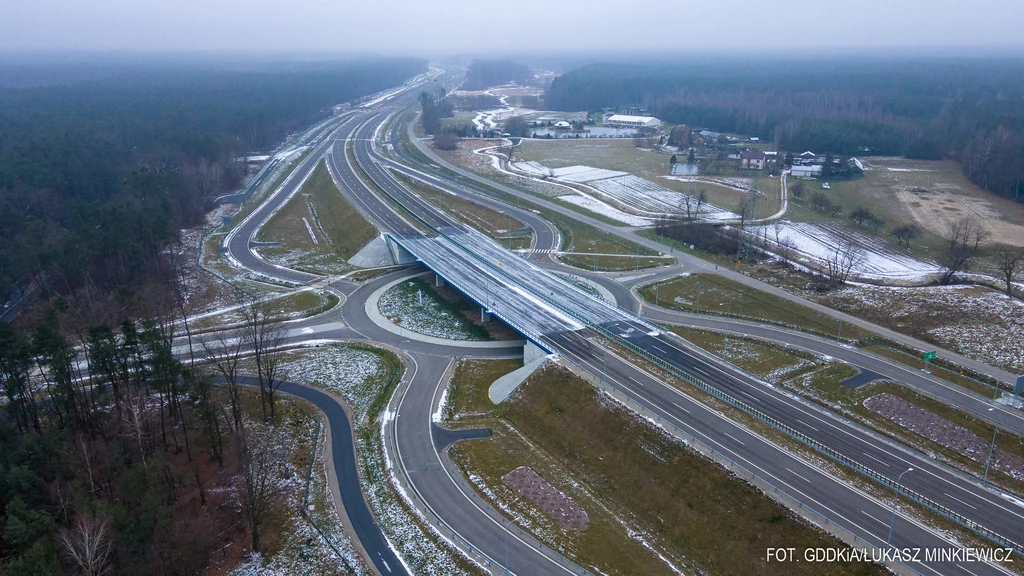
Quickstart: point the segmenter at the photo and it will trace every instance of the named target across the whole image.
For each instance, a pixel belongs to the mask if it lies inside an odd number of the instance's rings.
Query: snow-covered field
[[[670,214],[686,214],[686,200],[690,197],[690,209],[696,211],[696,199],[640,177],[628,173],[582,165],[576,165],[559,168],[549,168],[537,162],[511,162],[510,169],[533,177],[584,185],[594,191],[594,196],[581,193],[576,199],[563,195],[563,199],[631,225],[642,225],[636,220],[630,221],[622,208],[635,211],[643,216],[656,216]],[[737,216],[705,202],[699,212],[707,219],[733,219]],[[732,182],[729,187],[740,187],[740,183]],[[579,200],[582,196],[590,200]]]
[[[607,204],[589,196],[581,195],[562,195],[559,199],[573,204],[631,226],[646,226],[652,223],[651,219],[638,216],[624,212]]]
[[[643,212],[650,213],[686,214],[686,199],[690,198],[691,210],[696,210],[696,198],[669,189],[634,175],[627,175],[603,179],[587,182],[589,186],[619,202]],[[701,207],[701,213],[707,214],[724,212],[720,208],[704,203]]]
[[[941,266],[932,262],[923,261],[896,249],[878,238],[864,234],[842,223],[832,222],[817,224],[783,221],[778,237],[781,242],[790,239],[797,254],[794,260],[821,268],[840,246],[850,241],[863,248],[863,254],[852,268],[853,276],[867,279],[880,280],[921,281],[930,276],[941,272]],[[748,233],[763,239],[766,235],[770,246],[776,242],[776,233],[773,225],[748,228]]]
[[[456,340],[480,340],[484,339],[479,330],[473,330],[473,325],[463,316],[447,309],[443,301],[430,290],[419,290],[417,282],[409,281],[397,285],[386,291],[381,297],[378,304],[380,312],[391,321],[406,329],[430,336]]]

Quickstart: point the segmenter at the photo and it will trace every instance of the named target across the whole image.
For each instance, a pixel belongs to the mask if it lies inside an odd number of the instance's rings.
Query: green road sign
[[[924,361],[933,361],[935,360],[937,356],[937,352],[935,351],[931,351],[929,352],[924,352],[923,357]]]

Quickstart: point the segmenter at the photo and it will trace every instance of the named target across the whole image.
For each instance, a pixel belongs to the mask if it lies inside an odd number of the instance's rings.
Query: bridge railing
[[[987,539],[1012,550],[1024,558],[1024,546],[915,491],[911,490],[887,477],[853,460],[836,450],[800,432],[786,424],[683,371],[634,344],[627,339],[607,330],[575,310],[570,309],[529,285],[518,280],[511,274],[497,266],[460,242],[427,223],[385,191],[387,196],[431,230],[447,239],[474,258],[555,308],[575,319],[596,332],[605,336],[696,387],[767,424],[834,461],[902,495],[924,507]],[[615,309],[620,313],[645,326],[654,327],[638,316],[620,309]],[[563,280],[558,279],[570,289],[582,291]],[[603,300],[594,299],[604,304]]]

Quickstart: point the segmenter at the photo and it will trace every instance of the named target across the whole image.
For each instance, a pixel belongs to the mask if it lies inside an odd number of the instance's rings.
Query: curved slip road
[[[338,147],[331,156],[333,161],[332,166],[337,179],[345,183],[346,193],[354,193],[362,198],[362,207],[374,213],[378,222],[383,223],[385,228],[392,229],[392,226],[400,230],[411,225],[403,217],[385,203],[380,201],[374,194],[359,194],[365,188],[355,174],[346,156],[343,164],[339,164],[338,159]],[[362,167],[367,170],[378,183],[390,188],[395,183],[390,181],[377,164],[372,153],[372,143],[369,142],[372,137],[373,131],[368,129],[373,123],[367,123],[362,130],[356,133],[355,144],[355,155]],[[856,492],[851,491],[833,478],[824,478],[820,482],[827,487],[821,494],[822,501],[832,503],[837,502],[847,507],[852,501],[854,506],[860,506],[862,513],[866,515],[872,514],[865,508],[870,508],[872,500],[861,495],[859,500]],[[733,453],[738,455],[742,461],[758,469],[777,470],[777,459],[765,462],[756,456],[763,456],[771,451],[765,448],[763,439],[752,437],[746,442],[739,441],[740,446],[751,444],[757,445],[759,449],[742,457],[736,450],[736,444],[732,446]],[[500,556],[501,542],[494,542],[488,533],[486,521],[483,525],[484,533],[471,532],[475,542],[479,542],[486,555],[491,558]],[[453,506],[462,511],[469,512],[471,518],[477,518],[477,522],[481,521],[480,515],[486,516],[486,512],[475,505],[467,509],[463,503],[457,501],[447,502],[444,510],[436,510],[440,513],[451,513],[448,506]],[[685,410],[681,412],[662,403],[658,402],[654,409],[661,411],[665,417],[672,418],[681,422],[680,417]],[[794,461],[794,470],[786,469],[800,477],[806,478],[814,473],[812,467],[805,463],[802,466]],[[630,375],[635,373],[635,369],[624,364],[618,368],[619,377],[633,378],[638,382],[642,380]],[[578,355],[577,361],[584,364],[596,357],[594,350],[585,350],[585,354]],[[700,364],[696,358],[686,358],[686,366],[693,367],[705,367],[712,370],[717,369],[710,365]],[[914,536],[918,542],[933,541],[935,535],[923,530],[923,534]],[[531,555],[537,555],[535,549],[522,542],[524,548],[521,552]],[[567,349],[572,350],[571,346],[576,346],[575,350],[584,350],[587,345],[577,342],[567,344]],[[736,434],[730,434],[726,432],[724,437],[719,436],[723,442],[736,441]],[[434,210],[425,206],[418,206],[424,209],[423,215],[433,217]],[[427,453],[424,446],[420,446],[413,451],[421,455]],[[409,205],[417,206],[417,200],[411,197],[405,200]],[[497,536],[504,536],[508,533],[501,527],[497,527]],[[864,529],[840,513],[839,517],[849,521],[856,528]],[[914,534],[913,523],[908,522],[907,533]],[[410,385],[410,390],[421,388],[423,385],[417,384],[414,388],[411,384],[417,380],[414,376]],[[409,435],[410,438],[423,437],[423,431]],[[648,391],[641,391],[639,395],[643,401],[647,398]],[[427,482],[426,485],[432,485],[436,482],[445,482],[443,478],[438,478],[433,482]],[[399,186],[395,186],[396,190],[391,191],[395,194],[403,194]],[[449,477],[448,482],[457,488],[458,486],[455,480]],[[461,525],[454,525],[459,530],[468,533]],[[812,494],[804,494],[813,501],[817,502]],[[727,427],[719,419],[718,428]],[[537,570],[546,565],[542,562],[536,565]],[[980,573],[992,567],[979,567]],[[426,405],[427,418],[429,418],[429,404]],[[404,454],[401,461],[405,462],[409,457]],[[423,406],[416,402],[418,409],[423,410]],[[681,408],[680,403],[672,403],[677,408]],[[865,530],[869,534],[874,534],[873,530]],[[350,301],[356,301],[360,298],[350,298]],[[936,545],[943,544],[940,538]],[[637,389],[633,388],[631,392],[636,393]],[[513,541],[510,546],[517,546]],[[403,437],[400,432],[397,437]],[[450,496],[457,496],[453,492]],[[627,382],[624,378],[621,382]],[[401,439],[397,442],[401,445]],[[875,507],[880,506],[876,502]],[[485,552],[489,549],[493,552]],[[551,565],[546,568],[552,569]],[[395,421],[400,422],[401,418]],[[823,504],[826,509],[829,507]],[[415,442],[411,441],[415,447]],[[487,510],[493,511],[486,507]],[[729,445],[719,444],[723,446]]]

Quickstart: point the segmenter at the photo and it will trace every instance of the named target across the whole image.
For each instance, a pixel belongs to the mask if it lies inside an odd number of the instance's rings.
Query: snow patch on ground
[[[886,279],[919,282],[925,280],[928,276],[940,273],[942,269],[938,264],[920,260],[892,246],[880,239],[859,232],[844,224],[832,222],[818,224],[782,221],[778,239],[784,241],[787,237],[792,241],[796,254],[795,259],[806,264],[810,264],[819,269],[825,267],[826,263],[844,243],[851,242],[863,248],[863,256],[852,268],[853,276],[869,279],[882,280]],[[771,246],[777,241],[773,224],[746,229],[748,233],[759,238],[767,238]]]
[[[473,331],[471,322],[464,317],[446,309],[442,300],[433,291],[416,289],[417,283],[409,281],[397,285],[386,291],[381,297],[378,304],[380,312],[394,323],[406,329],[430,336],[455,340],[484,340],[479,331]]]
[[[633,226],[646,226],[652,223],[651,219],[629,214],[591,197],[582,195],[565,195],[559,197],[560,199],[620,222]]]
[[[357,420],[361,419],[376,395],[373,389],[375,377],[382,375],[385,367],[379,355],[373,352],[345,344],[335,344],[305,350],[302,355],[282,364],[281,369],[284,379],[299,382],[316,384],[340,394],[346,398],[352,406]]]
[[[867,308],[875,312],[884,311],[896,323],[896,327],[909,326],[927,327],[927,334],[939,345],[974,359],[1018,373],[1024,373],[1024,315],[1021,303],[993,290],[968,286],[953,286],[909,288],[853,286],[832,293],[820,300],[823,304],[835,306],[832,302],[842,302],[849,311]]]

